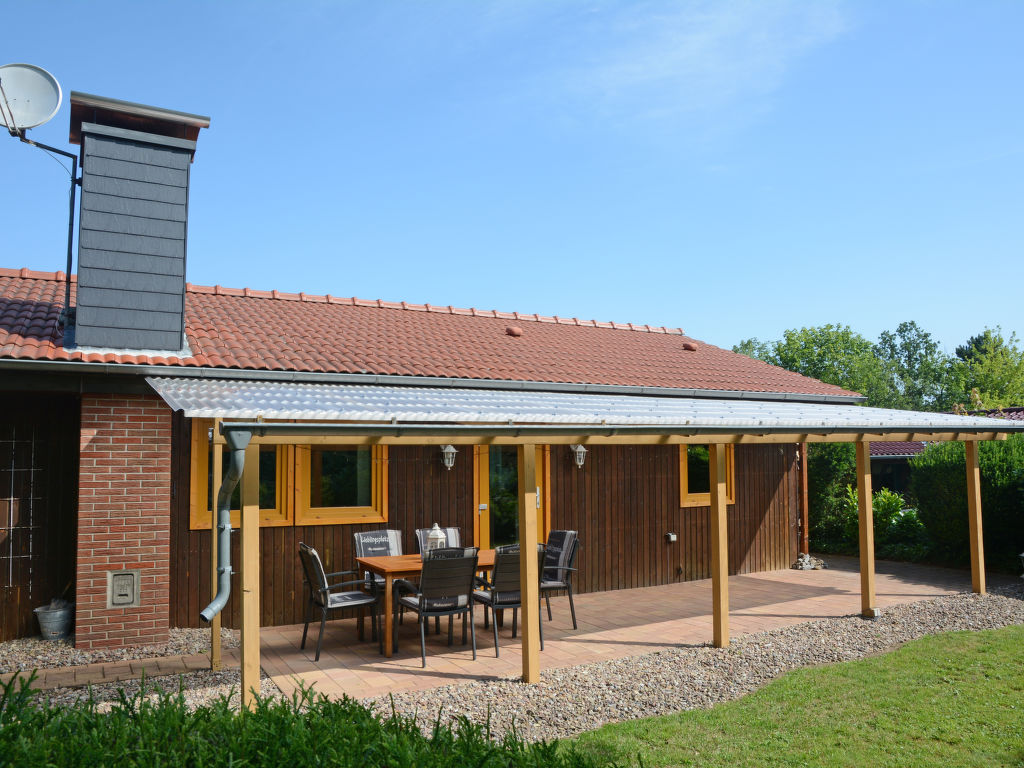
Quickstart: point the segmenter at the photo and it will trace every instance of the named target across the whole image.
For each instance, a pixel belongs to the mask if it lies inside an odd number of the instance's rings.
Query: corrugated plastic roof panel
[[[182,410],[187,417],[218,417],[232,419],[291,419],[372,423],[539,425],[698,427],[750,429],[793,428],[797,431],[835,428],[870,431],[975,430],[1002,432],[1024,430],[1024,423],[991,418],[812,403],[627,395],[587,394],[536,391],[300,383],[288,382],[200,379],[181,377],[151,377],[146,380],[174,410]]]

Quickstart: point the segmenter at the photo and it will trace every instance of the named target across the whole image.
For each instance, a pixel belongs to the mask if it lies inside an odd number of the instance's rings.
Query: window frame
[[[214,460],[211,451],[216,448],[210,442],[209,432],[214,426],[214,419],[192,419],[190,470],[190,491],[189,528],[193,530],[210,530],[213,524],[213,510],[206,507],[206,499],[211,496],[208,486],[208,462]],[[260,527],[278,527],[292,525],[292,508],[286,490],[289,484],[291,446],[276,446],[276,469],[275,508],[259,509]],[[240,509],[232,509],[230,515],[232,528],[240,528]],[[221,445],[222,455],[226,454],[226,449]]]
[[[305,445],[294,446],[295,450],[294,472],[291,484],[293,492],[295,526],[377,523],[386,523],[388,519],[387,485],[388,481],[388,447],[383,445],[325,444],[317,447],[329,449],[371,448],[371,504],[366,506],[326,507],[311,507],[310,489],[311,446]]]
[[[699,446],[710,445],[705,443],[694,443],[679,445],[680,483],[680,504],[681,508],[702,507],[709,507],[711,503],[711,492],[699,493],[689,493],[688,449],[692,446]],[[726,504],[735,504],[735,446],[731,444],[725,444],[726,452]]]

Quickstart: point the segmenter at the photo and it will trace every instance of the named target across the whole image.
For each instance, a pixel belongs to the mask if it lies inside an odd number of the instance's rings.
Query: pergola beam
[[[839,432],[821,433],[799,432],[756,433],[730,432],[684,432],[684,427],[603,428],[582,426],[573,428],[529,425],[517,426],[417,425],[420,429],[370,425],[324,425],[332,431],[312,435],[306,428],[321,425],[303,424],[237,422],[253,430],[253,443],[264,445],[512,445],[538,444],[561,445],[579,444],[589,445],[773,444],[896,441],[906,442],[919,441],[934,442],[996,440],[1006,440],[1007,433],[990,431],[954,432]]]

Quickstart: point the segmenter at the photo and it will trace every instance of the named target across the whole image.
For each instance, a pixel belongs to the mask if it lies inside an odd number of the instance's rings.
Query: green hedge
[[[962,442],[931,444],[923,453],[911,460],[911,489],[918,503],[920,517],[931,538],[935,557],[950,564],[963,565],[969,562],[969,535],[967,509],[965,454]],[[1024,435],[1015,435],[1004,441],[980,442],[979,455],[981,479],[984,547],[987,567],[1012,571],[1020,569],[1018,555],[1024,548]]]
[[[399,716],[379,717],[352,699],[333,701],[306,691],[290,700],[260,699],[252,712],[236,713],[225,699],[189,712],[181,692],[174,694],[161,693],[155,701],[148,701],[141,695],[123,699],[104,715],[92,701],[69,707],[51,706],[37,694],[12,682],[3,688],[0,703],[0,766],[77,766],[130,768],[134,766],[370,766],[453,768],[463,766],[530,768],[544,766],[585,768],[595,763],[572,748],[559,751],[554,743],[526,743],[514,734],[492,741],[486,727],[461,719],[452,727],[435,723],[432,734],[425,737],[412,719]]]

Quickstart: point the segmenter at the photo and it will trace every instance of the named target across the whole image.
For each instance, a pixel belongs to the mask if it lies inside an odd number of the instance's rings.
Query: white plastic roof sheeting
[[[783,401],[548,392],[544,391],[301,383],[272,381],[201,379],[181,377],[151,377],[146,379],[171,408],[191,418],[295,420],[422,424],[574,425],[588,427],[615,425],[692,428],[778,429],[791,427],[796,431],[828,429],[875,432],[950,431],[1022,431],[1024,423],[994,418],[828,404]]]

